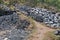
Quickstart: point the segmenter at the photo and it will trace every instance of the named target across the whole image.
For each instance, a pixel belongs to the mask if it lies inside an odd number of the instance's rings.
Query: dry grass
[[[56,29],[51,29],[51,28],[44,26],[46,25],[40,24],[40,23],[35,21],[36,30],[35,28],[34,30],[30,35],[29,39],[27,40],[43,40],[44,37],[46,32],[50,31],[54,31]]]
[[[45,3],[41,4],[43,3],[38,3],[37,7],[42,8],[44,8],[54,12],[59,12],[59,8],[58,10],[57,7],[48,5],[48,4]]]
[[[60,36],[55,35],[54,32],[48,31],[50,32],[45,33],[45,36],[43,40],[60,40]]]

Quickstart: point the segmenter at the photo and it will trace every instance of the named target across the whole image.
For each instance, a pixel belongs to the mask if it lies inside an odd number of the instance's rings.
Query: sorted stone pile
[[[60,28],[60,14],[58,13],[54,13],[56,12],[49,11],[46,9],[34,8],[29,9],[27,12],[28,14],[27,15],[32,17],[32,18],[36,20],[44,23],[48,26],[54,28]]]
[[[27,29],[30,24],[30,22],[25,19],[23,20],[20,19],[22,18],[17,15],[17,12],[11,12],[12,14],[9,13],[9,15],[2,14],[4,15],[0,16],[0,31],[3,31],[8,30],[4,35],[0,35],[0,40],[27,40],[27,35],[32,32],[30,31],[25,30],[26,27]],[[32,8],[24,6],[21,6],[16,4],[15,7],[17,8],[14,10],[18,10],[17,9],[22,12],[26,15],[31,17],[37,21],[44,23],[48,26],[54,28],[60,28],[60,14],[58,13],[53,12],[46,9],[38,8]],[[7,11],[11,9],[10,8],[6,6],[1,4],[0,7]],[[0,13],[1,15],[1,11]]]
[[[52,27],[52,28],[60,28],[60,13],[55,13],[55,12],[53,12],[46,9],[43,9],[43,8],[30,8],[30,7],[20,7],[17,5],[16,8],[23,12],[25,15],[32,17],[34,19],[37,21],[45,23],[48,27]],[[25,9],[23,10],[23,9]],[[20,8],[20,9],[19,8]],[[22,9],[22,10],[21,9]],[[25,12],[25,13],[24,13]],[[26,13],[27,12],[27,13]]]
[[[3,15],[0,16],[0,40],[27,40],[27,35],[32,31],[25,30],[28,28],[30,24],[30,22],[25,19],[21,20],[22,17],[18,17],[21,16],[16,13],[18,12],[11,12],[11,11],[7,13],[10,15],[5,14],[7,15],[5,15],[3,10],[3,14]],[[9,11],[9,10],[4,9],[4,10]],[[0,10],[0,14],[2,14],[1,11]],[[0,6],[1,6],[1,5],[0,4]],[[13,14],[10,14],[11,13]],[[2,34],[1,35],[1,33],[2,33]],[[26,28],[26,29],[25,29],[25,28]]]
[[[15,27],[15,24],[19,21],[18,18],[17,14],[16,13],[12,13],[14,14],[8,15],[0,16],[0,29],[4,30],[5,29],[9,29],[13,27],[14,25]]]
[[[3,40],[6,38],[8,39],[6,40],[26,40],[26,36],[30,33],[29,31],[25,30],[26,27],[27,29],[30,24],[30,22],[25,20],[21,20],[17,14],[16,13],[12,13],[14,14],[8,15],[0,16],[0,30],[1,32],[7,30],[9,30],[5,33],[5,37],[4,35],[1,36],[0,34],[0,39]],[[9,33],[9,31],[10,31],[10,32]]]
[[[7,39],[8,40],[27,40],[28,36],[31,32],[31,31],[24,30],[20,29],[12,29],[14,30],[9,30],[10,32],[7,31],[4,36],[4,34],[2,35],[0,35],[0,39],[3,40]]]

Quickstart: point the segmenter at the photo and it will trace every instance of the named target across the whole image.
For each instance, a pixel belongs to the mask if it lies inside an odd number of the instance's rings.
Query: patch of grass
[[[45,38],[44,36],[43,40],[60,40],[60,36],[54,34],[54,32],[47,32],[46,34],[45,32]]]

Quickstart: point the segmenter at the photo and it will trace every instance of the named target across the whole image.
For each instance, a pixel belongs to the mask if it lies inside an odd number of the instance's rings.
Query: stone
[[[4,38],[4,40],[8,40],[8,38]]]
[[[60,30],[56,30],[55,33],[55,35],[60,35]]]

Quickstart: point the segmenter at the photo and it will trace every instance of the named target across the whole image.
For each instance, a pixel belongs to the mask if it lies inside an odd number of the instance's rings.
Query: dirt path
[[[45,27],[45,26],[37,22],[35,22],[36,28],[35,32],[34,32],[30,38],[30,40],[43,40],[44,36],[44,35],[47,31],[51,31],[55,30],[48,27]]]

